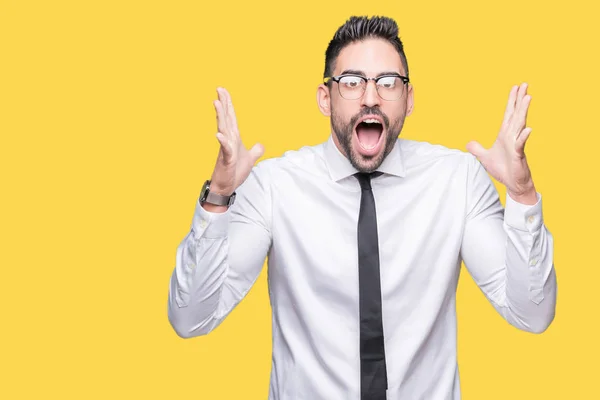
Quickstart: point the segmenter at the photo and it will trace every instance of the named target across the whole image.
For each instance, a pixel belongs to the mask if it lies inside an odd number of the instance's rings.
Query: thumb
[[[232,149],[231,144],[229,141],[222,133],[218,132],[216,135],[217,139],[221,145],[220,150],[222,153],[225,162],[229,162],[231,158],[233,153]]]
[[[468,143],[466,147],[467,151],[479,159],[486,151],[486,150],[481,144],[476,141],[472,141]]]
[[[260,143],[256,143],[249,151],[249,154],[252,161],[253,166],[259,158],[264,154],[264,148]]]

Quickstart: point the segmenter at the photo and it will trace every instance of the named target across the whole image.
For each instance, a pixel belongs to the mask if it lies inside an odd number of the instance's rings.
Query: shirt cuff
[[[540,229],[543,223],[542,206],[542,195],[536,191],[537,201],[535,205],[528,205],[520,203],[511,198],[509,194],[506,195],[506,203],[504,219],[507,225],[515,229],[532,233]]]
[[[194,216],[192,222],[192,230],[194,231],[196,239],[201,237],[214,239],[219,238],[223,238],[227,236],[229,220],[230,220],[230,211],[228,208],[225,212],[219,213],[210,212],[202,207],[198,199],[196,203]]]

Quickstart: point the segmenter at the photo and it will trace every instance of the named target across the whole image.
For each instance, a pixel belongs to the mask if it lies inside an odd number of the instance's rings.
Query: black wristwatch
[[[211,204],[221,206],[230,206],[234,203],[236,195],[235,192],[228,196],[225,196],[210,192],[210,187],[211,181],[207,180],[204,184],[201,191],[200,195],[199,200],[201,204],[205,202]]]

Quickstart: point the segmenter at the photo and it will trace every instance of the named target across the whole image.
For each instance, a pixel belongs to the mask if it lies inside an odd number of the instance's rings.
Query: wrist
[[[509,190],[508,195],[516,202],[526,205],[534,205],[538,202],[537,193],[534,187],[524,192],[517,193]]]
[[[234,202],[236,197],[235,192],[230,190],[221,188],[217,185],[213,185],[212,180],[206,180],[200,193],[199,201],[201,206],[207,211],[216,212],[225,212]]]
[[[209,181],[210,183],[210,191],[221,196],[231,196],[236,189],[232,186],[233,182],[229,182],[228,183],[229,179],[222,179],[222,174],[214,172]]]
[[[221,187],[213,182],[210,185],[210,191],[221,196],[230,196],[234,193],[235,189],[228,187]]]

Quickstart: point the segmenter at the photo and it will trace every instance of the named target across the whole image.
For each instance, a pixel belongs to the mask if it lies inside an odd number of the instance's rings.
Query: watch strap
[[[235,192],[230,195],[222,195],[215,193],[211,192],[210,189],[211,180],[207,180],[204,184],[201,192],[200,199],[199,199],[201,203],[205,202],[211,204],[219,206],[231,206],[235,200],[236,194]]]
[[[206,197],[206,202],[212,204],[222,206],[226,206],[230,205],[230,201],[233,195],[231,196],[225,196],[214,193],[209,191],[209,192]]]

